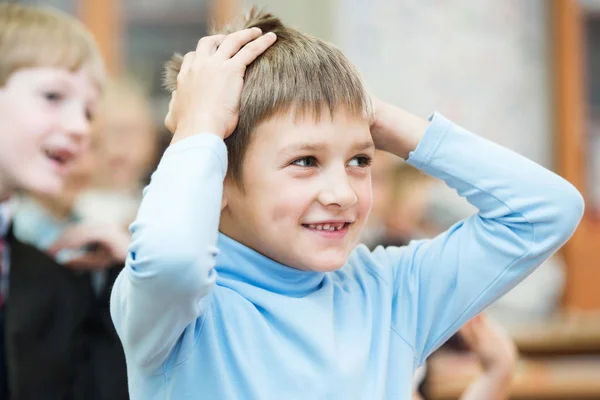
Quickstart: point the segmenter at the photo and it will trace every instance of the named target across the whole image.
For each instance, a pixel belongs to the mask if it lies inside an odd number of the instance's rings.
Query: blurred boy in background
[[[118,78],[108,83],[95,128],[102,133],[94,146],[93,155],[97,159],[91,185],[80,196],[76,205],[77,212],[88,220],[103,222],[109,221],[127,227],[133,221],[141,200],[143,187],[157,156],[157,140],[155,127],[152,118],[150,104],[146,93],[140,84],[129,78]]]
[[[108,82],[102,103],[98,110],[90,151],[81,156],[68,175],[62,193],[54,196],[31,192],[19,202],[15,215],[15,236],[21,240],[53,255],[58,262],[85,275],[88,279],[80,281],[81,302],[90,305],[83,325],[88,329],[85,344],[90,355],[88,365],[90,372],[96,382],[101,382],[100,387],[90,390],[87,398],[102,399],[127,398],[125,363],[120,343],[115,333],[108,311],[110,288],[124,264],[130,237],[126,229],[133,218],[141,197],[141,185],[154,156],[155,140],[148,102],[139,86],[126,78]]]
[[[8,202],[13,194],[25,190],[52,196],[61,192],[65,175],[88,146],[91,125],[104,81],[104,68],[96,44],[88,31],[75,19],[56,11],[13,4],[0,4],[0,204],[0,388],[0,398],[23,399],[58,398],[73,398],[79,385],[87,385],[78,363],[85,355],[80,344],[80,325],[83,315],[79,293],[73,289],[81,278],[57,264],[51,258],[14,238],[10,228],[10,211]]]

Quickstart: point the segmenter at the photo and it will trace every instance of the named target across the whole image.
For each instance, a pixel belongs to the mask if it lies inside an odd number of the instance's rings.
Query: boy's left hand
[[[410,153],[415,150],[429,125],[428,121],[418,117],[400,108],[384,102],[373,96],[371,97],[374,110],[370,128],[371,134],[376,148],[396,155],[406,160]]]
[[[86,248],[92,246],[97,248],[75,259],[68,261],[65,265],[70,268],[84,270],[92,270],[103,269],[119,263],[124,263],[127,256],[128,248],[130,240],[130,236],[125,230],[117,226],[80,223],[82,224],[75,224],[66,229],[59,239],[49,248],[48,252],[54,256],[62,250],[69,249],[73,250]]]

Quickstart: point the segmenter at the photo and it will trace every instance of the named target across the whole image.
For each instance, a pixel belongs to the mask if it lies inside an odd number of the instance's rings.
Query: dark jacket
[[[58,264],[51,258],[39,250],[19,242],[10,234],[8,238],[11,260],[9,294],[5,310],[5,343],[10,400],[84,400],[127,399],[126,371],[123,351],[110,318],[108,301],[110,289],[120,268],[110,269],[108,284],[101,296],[96,296],[92,289],[89,274],[73,271]]]

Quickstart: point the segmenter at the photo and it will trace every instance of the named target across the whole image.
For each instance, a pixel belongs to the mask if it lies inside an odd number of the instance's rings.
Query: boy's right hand
[[[174,135],[173,142],[198,133],[207,132],[213,133],[224,139],[232,133],[237,125],[241,94],[246,67],[276,41],[276,34],[270,33],[263,35],[259,28],[251,28],[225,35],[217,35],[201,38],[195,52],[190,52],[185,55],[177,80],[177,89],[173,92],[165,125]]]

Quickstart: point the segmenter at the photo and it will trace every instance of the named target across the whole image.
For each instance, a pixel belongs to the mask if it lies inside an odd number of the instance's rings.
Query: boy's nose
[[[348,181],[347,175],[342,178],[339,178],[324,184],[319,196],[319,202],[325,206],[336,206],[342,209],[346,209],[357,203],[358,199],[356,193]]]
[[[87,117],[85,110],[77,111],[73,111],[66,114],[65,116],[63,126],[66,133],[70,136],[72,140],[79,142],[87,142],[90,135],[91,129],[91,124]]]

